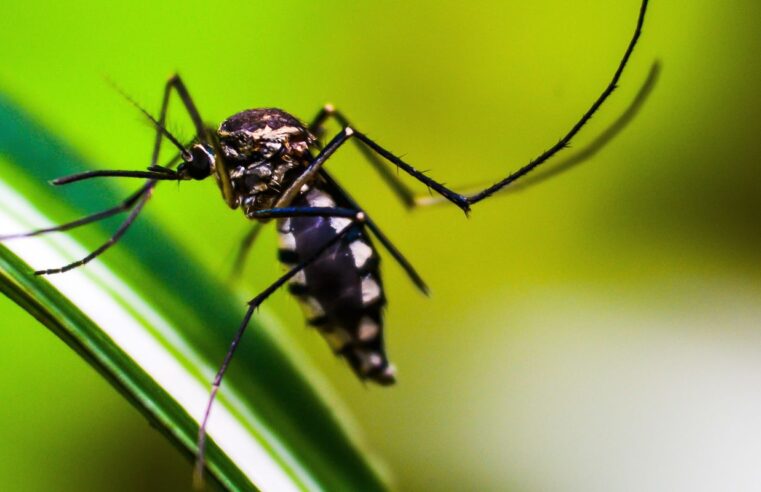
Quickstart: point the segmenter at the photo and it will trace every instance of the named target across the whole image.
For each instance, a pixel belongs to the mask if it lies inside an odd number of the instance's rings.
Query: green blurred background
[[[624,133],[583,167],[524,193],[489,200],[477,206],[469,220],[451,206],[406,213],[353,149],[342,150],[330,167],[416,265],[433,290],[430,300],[420,296],[391,261],[386,261],[388,347],[401,381],[393,390],[362,386],[314,333],[307,332],[293,300],[281,292],[269,304],[352,409],[368,444],[386,464],[400,490],[758,490],[761,486],[761,174],[759,170],[761,3],[749,1],[662,2],[653,0],[642,40],[616,94],[574,143],[578,149],[595,137],[629,104],[656,57],[664,62],[661,82],[642,111]],[[569,1],[524,2],[152,2],[105,6],[102,2],[13,2],[2,5],[0,89],[87,159],[109,168],[140,168],[147,165],[152,138],[150,127],[102,80],[107,76],[156,113],[164,81],[175,69],[183,75],[205,118],[216,122],[243,108],[277,105],[307,120],[328,100],[344,111],[360,129],[448,184],[469,184],[503,177],[558,140],[605,86],[630,37],[640,2]],[[167,490],[185,488],[192,467],[115,391],[67,347],[4,297],[0,335],[0,478],[3,490]],[[216,238],[218,250],[231,253],[248,226],[240,213],[227,210],[212,183],[163,186],[147,212],[196,257],[195,268],[227,272],[230,256],[209,254],[208,238]],[[256,248],[240,288],[252,296],[279,273],[271,230]],[[192,129],[181,111],[174,111],[169,127],[188,138]]]

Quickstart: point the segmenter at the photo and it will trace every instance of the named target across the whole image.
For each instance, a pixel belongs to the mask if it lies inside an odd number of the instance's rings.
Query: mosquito
[[[383,327],[383,311],[386,299],[379,269],[378,241],[424,295],[429,292],[424,280],[367,213],[332,177],[325,164],[346,142],[355,141],[369,163],[408,208],[446,201],[468,214],[473,206],[497,193],[515,189],[513,185],[566,147],[615,90],[640,36],[649,0],[643,0],[633,35],[609,83],[587,111],[556,144],[519,169],[491,185],[471,193],[459,193],[423,173],[357,129],[344,114],[331,105],[325,105],[308,125],[279,108],[249,109],[230,116],[215,128],[205,123],[179,74],[172,76],[165,85],[159,118],[154,117],[126,95],[157,129],[150,164],[146,170],[94,170],[53,180],[55,186],[100,177],[127,177],[147,180],[138,190],[116,206],[58,226],[0,238],[4,240],[72,229],[124,212],[130,212],[109,240],[83,258],[61,267],[35,271],[39,276],[65,272],[90,262],[119,241],[139,215],[161,181],[201,181],[213,176],[228,207],[242,210],[247,219],[257,222],[241,245],[234,264],[239,268],[264,224],[275,221],[279,240],[279,259],[287,271],[248,303],[247,310],[213,381],[199,429],[197,445],[196,479],[203,477],[207,422],[220,384],[255,310],[276,290],[286,284],[301,306],[308,324],[318,330],[336,354],[344,359],[359,379],[385,386],[395,383],[395,371],[386,354]],[[177,93],[194,126],[195,138],[188,144],[181,143],[165,126],[170,96]],[[417,198],[392,169],[400,170],[436,193],[437,199]],[[178,150],[177,156],[164,166],[157,164],[163,141],[167,140]],[[630,118],[654,82],[658,65],[654,65],[651,75],[626,116]],[[320,142],[326,123],[333,119],[343,128],[324,145]],[[597,148],[625,123],[623,116],[598,143]],[[534,183],[554,173],[537,174]]]

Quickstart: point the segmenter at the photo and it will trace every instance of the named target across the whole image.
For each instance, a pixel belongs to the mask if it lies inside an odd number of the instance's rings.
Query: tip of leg
[[[198,491],[203,491],[205,487],[204,469],[201,463],[199,467],[198,463],[194,470],[192,482],[193,490]]]

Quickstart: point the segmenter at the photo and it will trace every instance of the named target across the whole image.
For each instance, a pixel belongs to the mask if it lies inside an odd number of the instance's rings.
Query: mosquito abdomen
[[[315,327],[326,340],[336,354],[345,358],[360,379],[369,380],[385,385],[394,384],[394,369],[387,360],[383,337],[383,311],[385,299],[379,268],[379,257],[368,236],[358,226],[289,281],[289,290],[298,300],[304,311],[309,325]],[[296,217],[278,220],[280,260],[289,268],[308,258],[346,227],[352,227],[349,219],[333,217]],[[324,190],[314,187],[297,197],[292,207],[335,207],[335,200]]]

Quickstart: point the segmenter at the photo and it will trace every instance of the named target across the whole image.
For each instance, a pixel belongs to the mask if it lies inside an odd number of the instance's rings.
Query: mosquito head
[[[184,161],[179,166],[177,170],[178,174],[184,179],[202,180],[210,176],[212,172],[214,161],[214,157],[212,149],[202,144],[195,144],[188,150],[186,155],[183,157]]]

